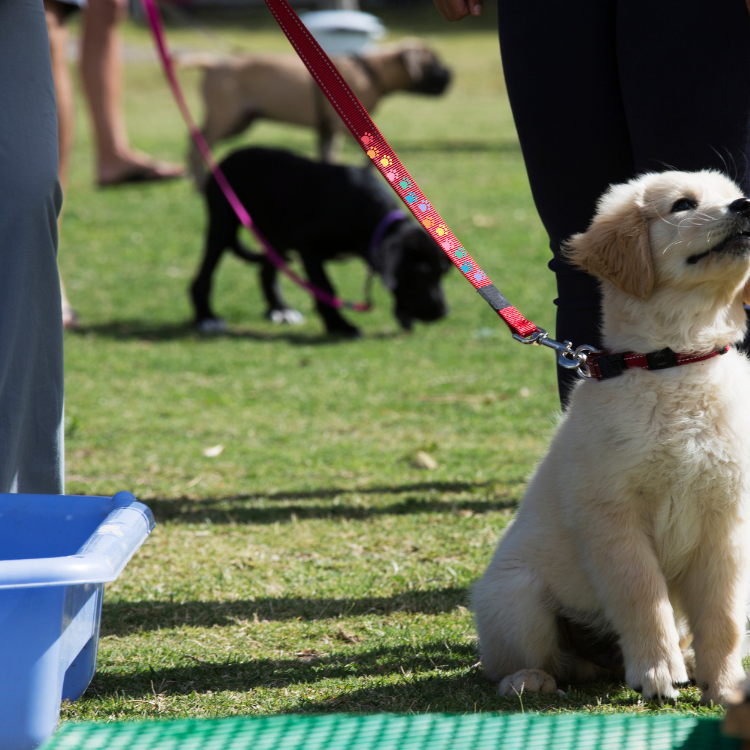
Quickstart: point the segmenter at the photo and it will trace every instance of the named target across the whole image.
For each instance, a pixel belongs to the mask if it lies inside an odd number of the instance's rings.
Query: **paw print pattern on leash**
[[[376,159],[380,152],[378,148],[374,145],[374,138],[371,133],[367,132],[359,138],[363,145],[367,150],[366,152],[369,157],[374,160]]]
[[[487,276],[471,258],[465,248],[460,245],[448,226],[434,213],[435,209],[418,188],[410,177],[404,176],[403,167],[387,146],[382,148],[376,144],[376,137],[368,130],[359,139],[368,156],[377,166],[388,181],[392,185],[432,237],[451,258],[455,264],[477,289],[491,282]]]

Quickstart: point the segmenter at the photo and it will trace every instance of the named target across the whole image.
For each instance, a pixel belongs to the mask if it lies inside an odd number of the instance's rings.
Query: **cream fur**
[[[599,670],[589,663],[560,651],[555,618],[559,611],[573,613],[588,622],[609,624],[619,636],[628,684],[649,699],[673,699],[677,694],[676,686],[689,680],[679,642],[689,629],[695,653],[695,677],[705,701],[724,702],[742,676],[740,649],[745,617],[745,586],[748,575],[748,503],[750,499],[750,362],[733,349],[721,357],[664,371],[629,371],[612,380],[579,382],[549,450],[531,481],[516,518],[502,538],[488,568],[472,592],[483,665],[489,676],[507,687],[519,684],[518,671],[543,670],[559,680],[594,678]],[[735,184],[717,172],[650,174],[610,189],[602,198],[589,231],[571,238],[569,258],[600,276],[603,293],[603,336],[609,350],[646,352],[667,347],[683,352],[704,352],[742,339],[744,332],[743,292],[750,276],[750,239],[737,239],[736,252],[718,252],[690,265],[685,260],[750,227],[750,220],[727,208],[742,195]],[[699,204],[693,210],[670,213],[675,202],[687,196]],[[551,688],[537,677],[533,684]]]

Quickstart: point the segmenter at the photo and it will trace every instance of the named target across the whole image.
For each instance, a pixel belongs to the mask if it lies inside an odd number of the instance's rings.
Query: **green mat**
[[[65,724],[42,750],[366,750],[469,750],[491,748],[498,750],[673,750],[739,750],[741,742],[720,735],[720,720],[685,716],[648,716],[571,714],[551,715],[518,714],[428,715],[369,715],[330,714],[227,719]]]

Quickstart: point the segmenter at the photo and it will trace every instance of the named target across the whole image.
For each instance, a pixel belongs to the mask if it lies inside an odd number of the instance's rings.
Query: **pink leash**
[[[597,350],[585,344],[574,349],[570,341],[558,342],[550,338],[546,331],[525,318],[502,294],[464,248],[425,196],[326,54],[286,0],[265,0],[279,25],[325,95],[357,141],[411,212],[440,246],[453,263],[509,327],[515,339],[526,344],[540,344],[556,350],[558,365],[581,372],[585,368],[587,356]],[[339,308],[350,304],[326,294],[292,272],[257,229],[214,160],[202,134],[192,119],[179,86],[166,45],[161,18],[154,0],[142,0],[168,80],[195,142],[240,220],[259,240],[272,262],[297,283],[328,304]]]

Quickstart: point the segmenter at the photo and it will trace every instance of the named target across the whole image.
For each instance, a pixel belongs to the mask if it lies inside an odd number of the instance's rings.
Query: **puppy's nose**
[[[732,212],[744,214],[750,214],[750,199],[746,198],[739,198],[728,205],[728,210]]]

